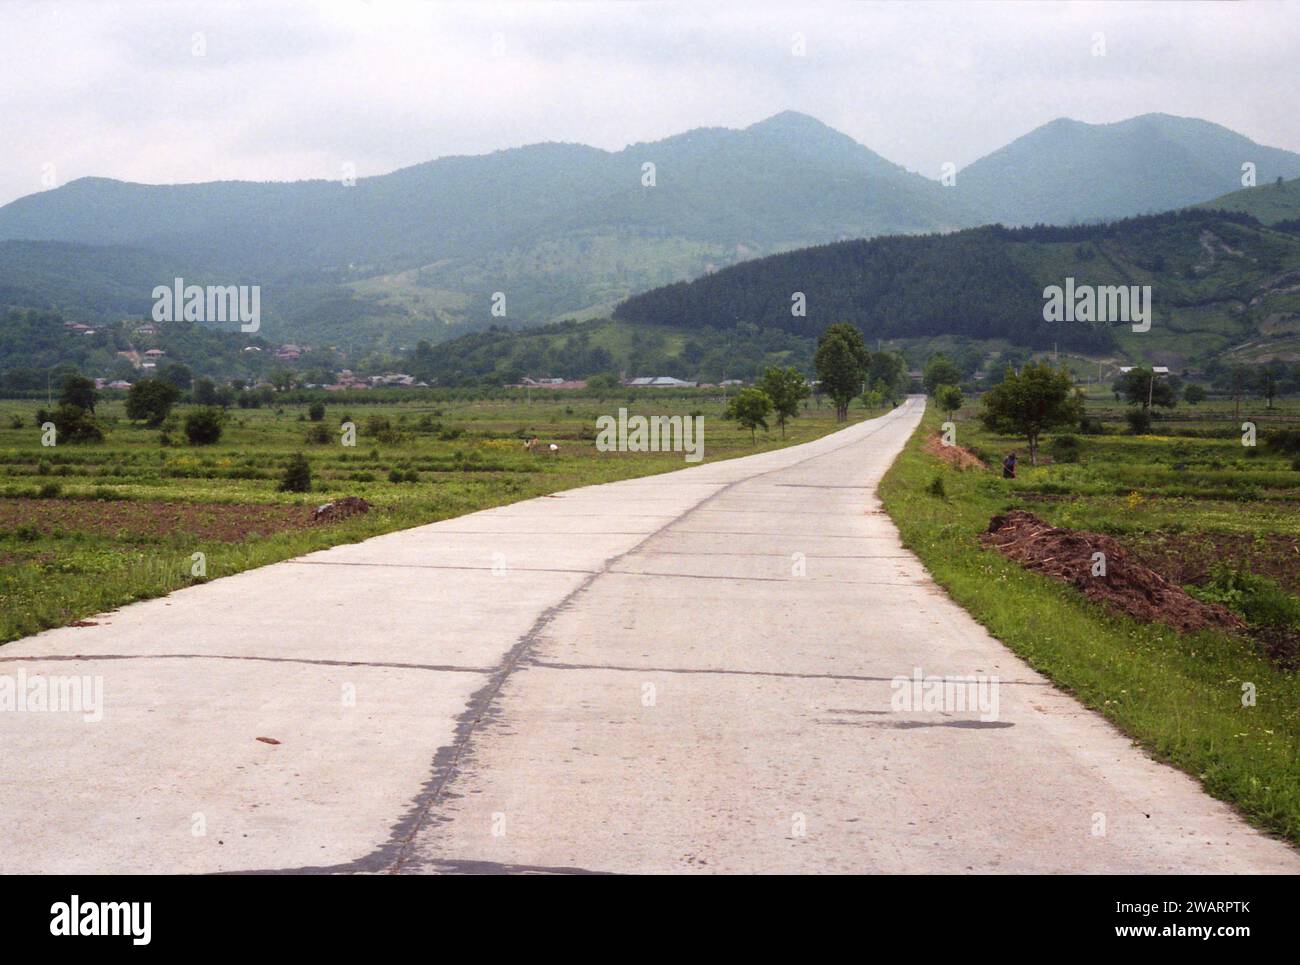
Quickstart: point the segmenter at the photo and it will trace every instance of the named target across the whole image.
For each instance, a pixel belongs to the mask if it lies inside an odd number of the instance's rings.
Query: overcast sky
[[[812,114],[900,164],[935,178],[946,160],[963,165],[1059,115],[1100,123],[1154,111],[1211,119],[1265,144],[1300,151],[1300,3],[842,4],[577,3],[455,4],[366,0],[312,3],[40,2],[0,2],[0,203],[89,174],[154,183],[233,179],[274,180],[341,177],[348,163],[363,177],[449,154],[478,153],[545,140],[577,141],[612,150],[700,126],[741,127],[788,108]],[[804,36],[805,54],[795,54],[796,34]]]

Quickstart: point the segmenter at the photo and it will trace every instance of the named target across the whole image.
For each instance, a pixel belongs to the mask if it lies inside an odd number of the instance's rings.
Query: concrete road
[[[1300,857],[1287,845],[1257,833],[1181,773],[1151,761],[1112,728],[1032,672],[937,590],[880,509],[873,488],[922,415],[917,399],[891,414],[795,448],[537,499],[306,556],[124,608],[87,627],[56,630],[0,647],[0,675],[85,675],[103,682],[103,720],[67,713],[0,713],[0,872],[216,871],[951,872],[1300,872]],[[986,699],[997,676],[997,713],[948,702],[899,707],[894,679],[972,674]]]

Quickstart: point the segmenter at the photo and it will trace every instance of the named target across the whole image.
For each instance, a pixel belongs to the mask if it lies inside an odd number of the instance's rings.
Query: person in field
[[[1003,474],[1003,478],[1008,479],[1016,479],[1017,455],[1013,450],[1002,462]]]

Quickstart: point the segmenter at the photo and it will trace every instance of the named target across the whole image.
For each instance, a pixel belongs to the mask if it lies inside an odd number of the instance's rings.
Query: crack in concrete
[[[253,874],[284,874],[376,872],[398,874],[407,866],[437,868],[438,861],[413,862],[409,853],[417,834],[424,826],[429,814],[457,775],[459,765],[469,748],[479,724],[501,714],[494,704],[506,681],[521,664],[525,665],[525,657],[550,623],[614,565],[638,552],[646,543],[689,517],[701,508],[739,485],[785,471],[858,444],[880,431],[890,421],[897,418],[899,410],[895,410],[861,438],[779,467],[731,480],[649,533],[635,532],[620,535],[638,535],[644,537],[628,550],[607,559],[600,569],[592,572],[557,603],[540,614],[534,624],[507,652],[484,686],[472,695],[466,709],[457,720],[455,736],[451,744],[438,748],[432,762],[431,774],[408,807],[406,813],[391,828],[388,840],[360,858],[335,865],[249,871]],[[479,536],[495,534],[475,532]]]
[[[482,566],[468,565],[409,563],[367,563],[363,562],[311,560],[293,559],[285,562],[303,565],[315,565],[349,567],[408,568],[446,570],[492,571],[496,568],[491,565]],[[541,572],[583,574],[592,574],[600,571],[581,569],[541,567],[530,567],[507,565],[504,570],[514,572]]]
[[[404,669],[429,671],[486,674],[492,672],[492,668],[413,663],[274,657],[256,655],[165,653],[161,654],[101,654],[0,656],[0,661],[37,663],[58,661],[73,662],[107,660],[210,659],[214,660],[251,661],[343,667],[368,667],[382,669]]]
[[[911,680],[903,674],[889,676],[876,676],[845,674],[811,673],[787,671],[740,670],[721,668],[642,667],[625,665],[585,664],[530,660],[527,665],[542,669],[559,670],[598,671],[700,675],[746,676],[811,680],[827,680],[853,682],[883,682],[888,683],[900,678]],[[1014,685],[1051,687],[1050,682],[1044,681],[999,679],[999,685]],[[833,711],[840,712],[871,713],[868,711]]]

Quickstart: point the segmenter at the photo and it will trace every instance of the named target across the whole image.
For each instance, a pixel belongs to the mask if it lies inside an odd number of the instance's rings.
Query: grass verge
[[[1014,508],[1042,509],[1023,500],[1021,490],[989,471],[954,469],[921,448],[925,438],[935,432],[943,417],[931,410],[881,484],[880,495],[906,546],[918,555],[939,585],[1006,646],[1087,706],[1101,713],[1148,752],[1196,777],[1211,795],[1235,805],[1254,824],[1300,844],[1300,679],[1274,666],[1246,640],[1216,633],[1181,634],[1161,625],[1137,623],[1084,600],[1073,588],[1022,568],[976,542],[992,515]],[[1071,526],[1088,529],[1088,520],[1073,503]],[[1246,684],[1254,688],[1255,706],[1242,705]],[[1099,516],[1114,507],[1097,506]]]

